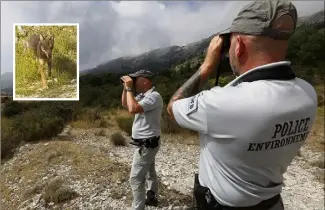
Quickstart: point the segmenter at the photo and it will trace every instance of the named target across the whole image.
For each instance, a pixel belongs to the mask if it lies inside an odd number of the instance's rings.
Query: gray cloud
[[[190,4],[184,1],[180,2],[154,2],[150,1],[136,2],[127,1],[115,2],[108,1],[88,2],[83,1],[73,2],[60,1],[26,2],[10,2],[1,2],[1,71],[12,71],[12,40],[13,33],[12,24],[18,22],[22,23],[43,22],[78,22],[80,30],[80,43],[79,47],[80,53],[80,70],[93,67],[99,64],[121,56],[134,55],[153,49],[173,45],[184,45],[188,43],[202,39],[229,26],[232,20],[237,14],[240,9],[248,1],[220,1],[194,2],[194,4]],[[298,16],[303,16],[311,14],[324,8],[324,2],[318,1],[294,1],[298,11]]]

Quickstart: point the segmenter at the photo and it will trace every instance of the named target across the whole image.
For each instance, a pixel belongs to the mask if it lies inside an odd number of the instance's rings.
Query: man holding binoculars
[[[158,181],[155,169],[155,157],[160,147],[160,135],[161,131],[160,124],[163,105],[163,101],[161,96],[155,89],[152,82],[153,72],[146,70],[139,70],[138,72],[121,77],[121,81],[124,87],[122,95],[122,106],[128,109],[128,113],[135,114],[135,116],[132,128],[132,144],[137,146],[134,153],[130,177],[130,182],[133,194],[132,210],[143,210],[146,205],[157,206]],[[145,182],[147,176],[148,185],[147,198],[145,192]],[[134,93],[138,94],[135,97]]]
[[[204,61],[200,68],[174,95],[169,102],[167,110],[170,115],[182,127],[200,132],[200,149],[199,174],[195,176],[194,193],[196,209],[213,210],[245,209],[250,210],[284,210],[281,194],[284,183],[283,175],[303,145],[313,125],[317,109],[317,96],[313,87],[305,81],[296,77],[291,68],[291,63],[285,60],[288,47],[288,41],[295,31],[297,20],[297,12],[295,6],[289,1],[257,1],[250,3],[242,9],[234,20],[229,30],[214,37],[211,41]],[[237,78],[222,88],[217,86],[200,92],[200,88],[215,71],[221,60],[222,52],[229,52],[230,66]],[[230,49],[223,49],[228,45]]]

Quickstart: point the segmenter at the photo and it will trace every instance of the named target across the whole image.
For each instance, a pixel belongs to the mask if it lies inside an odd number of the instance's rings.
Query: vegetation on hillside
[[[102,110],[113,110],[122,106],[120,100],[122,90],[122,86],[119,80],[120,74],[105,73],[100,75],[88,75],[80,77],[80,101],[74,102],[31,102],[27,103],[9,102],[3,107],[2,114],[2,135],[1,148],[2,158],[11,153],[16,146],[25,141],[35,141],[55,136],[61,131],[65,123],[73,121],[79,121],[85,118],[92,122],[92,126],[108,127],[107,121],[101,117]],[[289,48],[288,59],[292,61],[294,69],[298,76],[308,81],[313,84],[319,95],[319,106],[324,105],[324,62],[323,58],[325,47],[324,34],[324,29],[310,26],[304,26],[297,29],[296,34],[292,37]],[[163,99],[166,106],[171,96],[198,68],[204,59],[204,54],[171,67],[165,71],[160,73],[155,77],[154,82]],[[164,108],[162,123],[162,129],[164,133],[183,133],[187,130],[181,128],[175,123],[171,122],[167,116]],[[129,115],[116,118],[119,127],[130,134],[130,128],[133,116]],[[234,78],[230,73],[221,76],[219,80],[220,85],[223,86]],[[209,82],[209,87],[213,87],[213,77]],[[94,112],[89,112],[89,109],[98,110]],[[86,116],[94,116],[93,120]]]
[[[21,30],[16,26],[15,30],[16,32],[15,55],[15,82],[16,94],[26,97],[45,97],[54,98],[59,97],[62,92],[62,88],[70,84],[71,80],[76,79],[77,73],[77,26],[21,26]],[[39,63],[36,59],[32,50],[25,49],[25,42],[31,34],[41,34],[47,37],[54,35],[54,46],[52,54],[53,55],[52,68],[52,78],[45,78],[51,82],[49,84],[48,82],[49,90],[41,90],[41,76],[38,70]],[[72,91],[72,95],[76,95],[76,86]],[[48,68],[46,63],[44,66],[44,71]]]

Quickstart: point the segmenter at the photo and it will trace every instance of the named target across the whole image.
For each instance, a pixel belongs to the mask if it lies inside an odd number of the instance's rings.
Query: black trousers
[[[234,207],[224,206],[217,202],[211,193],[209,189],[209,188],[201,186],[198,179],[198,174],[195,175],[194,188],[193,210],[283,210],[284,208],[280,194],[277,195],[256,205],[248,207]]]

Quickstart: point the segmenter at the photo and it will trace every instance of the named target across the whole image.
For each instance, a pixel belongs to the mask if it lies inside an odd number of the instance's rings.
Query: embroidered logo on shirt
[[[188,103],[187,108],[186,115],[192,114],[192,113],[197,111],[198,106],[197,102],[198,104],[198,96],[200,95],[196,95],[188,99]]]
[[[143,93],[141,93],[139,94],[134,98],[138,101],[142,100],[144,97],[145,97]]]
[[[150,103],[153,104],[155,101],[156,100],[152,97],[154,96],[148,96],[147,98]]]

